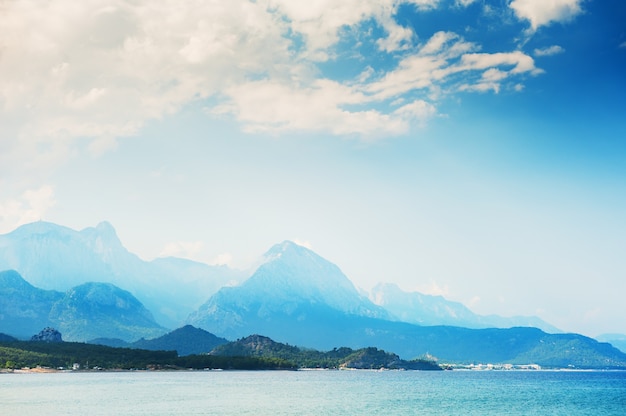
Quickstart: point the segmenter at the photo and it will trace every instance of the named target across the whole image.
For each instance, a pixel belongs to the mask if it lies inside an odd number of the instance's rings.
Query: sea
[[[456,371],[431,372],[411,371],[314,371],[175,371],[93,372],[0,374],[0,415],[58,415],[69,416],[124,415],[128,416],[219,415],[346,415],[568,415],[626,415],[626,371]]]

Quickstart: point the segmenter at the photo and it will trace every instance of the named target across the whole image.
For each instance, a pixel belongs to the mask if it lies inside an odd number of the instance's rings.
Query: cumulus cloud
[[[157,3],[92,0],[78,3],[60,1],[41,3],[18,1],[3,5],[0,22],[3,29],[2,52],[0,56],[0,102],[3,120],[19,114],[27,120],[16,133],[18,140],[45,143],[58,143],[68,139],[85,138],[120,137],[134,135],[146,120],[162,117],[176,111],[189,102],[216,93],[225,81],[234,82],[252,72],[265,70],[288,60],[287,41],[282,35],[286,29],[279,16],[267,12],[266,6],[251,2],[193,2],[181,7],[180,2],[166,1]]]
[[[368,103],[370,99],[353,87],[347,86],[334,81],[323,79],[306,86],[289,83],[284,83],[268,80],[256,81],[234,86],[226,91],[230,99],[229,103],[215,108],[213,113],[234,114],[244,125],[246,130],[252,132],[311,131],[326,131],[338,135],[357,135],[368,137],[380,134],[400,134],[407,130],[407,124],[402,120],[376,110],[369,109],[347,111],[344,106]]]
[[[554,22],[566,22],[571,20],[582,12],[581,4],[583,0],[513,0],[509,6],[520,19],[524,19],[530,22],[533,31],[542,26],[548,25]]]
[[[394,111],[394,115],[405,118],[407,120],[417,120],[418,123],[423,125],[431,118],[435,116],[437,113],[436,107],[430,103],[423,100],[416,100],[412,102],[401,107]]]
[[[479,89],[494,68],[506,75],[497,80],[489,79],[494,89],[514,75],[534,72],[532,59],[520,53],[477,54],[481,47],[449,32],[439,32],[421,44],[413,28],[402,26],[395,18],[400,4],[410,4],[419,12],[431,12],[441,4],[438,0],[316,0],[298,3],[290,0],[230,1],[128,1],[86,0],[78,3],[66,1],[38,3],[19,0],[1,4],[0,25],[3,29],[0,59],[0,125],[1,161],[5,167],[16,154],[38,167],[64,160],[85,148],[95,156],[115,148],[121,138],[137,134],[147,121],[169,116],[190,103],[211,98],[210,113],[236,118],[248,132],[314,131],[369,139],[401,134],[432,116],[437,104],[431,100],[443,92]],[[351,30],[358,31],[365,22],[373,22],[383,30],[378,38],[369,39],[380,51],[398,62],[397,67],[372,69],[365,64],[359,77],[337,80],[323,76],[319,64],[333,58],[340,39]],[[550,14],[536,4],[517,0],[511,5],[533,23],[564,17],[562,7]],[[428,95],[410,98],[410,107],[396,105],[405,93],[423,90]],[[453,75],[469,76],[464,84],[448,85]]]
[[[457,34],[446,32],[438,32],[431,37],[419,50],[417,54],[403,59],[394,70],[390,71],[378,81],[368,84],[364,89],[379,99],[386,99],[401,95],[414,90],[436,90],[444,88],[450,91],[482,91],[491,90],[498,91],[502,82],[519,74],[537,75],[542,71],[536,67],[532,58],[520,51],[501,53],[477,53],[478,45],[466,41]],[[462,82],[457,81],[459,73],[463,75]]]
[[[565,49],[558,45],[554,45],[544,48],[539,48],[534,50],[534,55],[539,57],[542,56],[550,56],[560,54],[565,52]]]
[[[47,211],[55,205],[54,189],[50,185],[46,185],[39,188],[27,190],[17,197],[8,199],[4,201],[0,201],[0,232],[3,233],[9,232],[21,225],[29,223],[43,219]]]

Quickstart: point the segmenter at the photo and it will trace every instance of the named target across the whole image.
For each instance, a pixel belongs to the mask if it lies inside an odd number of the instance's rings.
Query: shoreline
[[[295,371],[311,372],[324,371],[340,371],[379,372],[431,372],[429,371],[389,369],[363,369],[313,368],[301,368],[294,370],[286,370],[282,369],[272,370],[251,370],[229,369],[194,369],[190,368],[144,369],[82,369],[78,370],[68,369],[60,369],[41,367],[34,368],[8,369],[0,369],[0,375],[5,374],[45,374],[68,373],[84,374],[87,373],[148,373],[171,372],[251,372],[268,371],[275,372],[286,371],[290,372]],[[443,372],[495,372],[499,373],[518,372],[526,372],[530,373],[541,372],[626,372],[626,368],[622,369],[584,369],[562,368],[522,369],[482,369],[457,368]]]

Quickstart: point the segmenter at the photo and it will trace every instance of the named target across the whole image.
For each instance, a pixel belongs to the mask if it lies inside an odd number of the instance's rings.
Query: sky
[[[45,220],[79,230],[109,220],[126,248],[146,260],[173,255],[247,270],[274,244],[289,239],[308,247],[337,265],[360,288],[369,290],[379,282],[397,283],[403,290],[443,296],[465,304],[478,314],[536,315],[565,331],[591,335],[626,332],[626,4],[621,0],[326,0],[134,1],[0,0],[0,234],[32,221]]]

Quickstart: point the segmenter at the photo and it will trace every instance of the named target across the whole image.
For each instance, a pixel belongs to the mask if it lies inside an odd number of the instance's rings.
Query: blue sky
[[[251,267],[270,246],[288,238],[304,244],[340,266],[359,287],[369,289],[378,282],[394,282],[405,288],[461,301],[479,314],[536,315],[565,330],[592,335],[609,332],[626,333],[622,294],[626,292],[626,32],[626,3],[618,0],[410,0],[284,1],[98,1],[7,1],[0,8],[0,233],[40,218],[78,229],[109,220],[128,249],[146,259],[170,255],[241,268]]]

